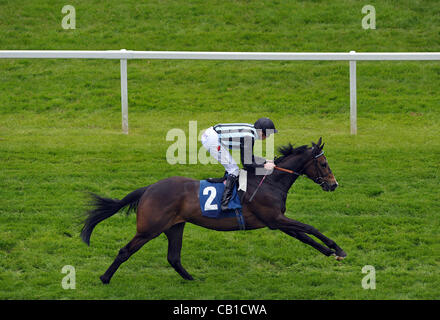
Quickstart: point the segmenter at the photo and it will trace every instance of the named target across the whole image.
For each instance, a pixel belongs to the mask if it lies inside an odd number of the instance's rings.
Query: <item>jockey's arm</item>
[[[253,151],[254,143],[254,139],[243,139],[242,143],[240,145],[240,152],[241,162],[243,166],[245,169],[265,167],[265,163],[270,162],[264,158],[256,156],[254,156]]]

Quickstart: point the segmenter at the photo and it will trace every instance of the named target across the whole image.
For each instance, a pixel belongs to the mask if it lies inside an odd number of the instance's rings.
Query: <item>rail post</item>
[[[128,134],[128,99],[127,78],[127,59],[121,59],[120,62],[121,87],[121,98],[122,120],[122,130],[124,134]],[[121,48],[121,52],[125,52],[126,50]]]
[[[357,134],[357,101],[356,90],[357,92],[356,83],[356,60],[350,60],[349,64],[350,68],[350,132],[353,136]],[[354,54],[356,52],[354,51],[350,51],[350,54]]]

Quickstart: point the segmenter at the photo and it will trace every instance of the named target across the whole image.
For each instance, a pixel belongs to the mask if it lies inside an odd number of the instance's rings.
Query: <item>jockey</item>
[[[267,170],[272,170],[275,166],[273,161],[259,158],[253,155],[253,150],[255,139],[263,140],[271,134],[277,132],[273,122],[268,118],[261,118],[256,121],[254,125],[245,123],[238,123],[218,124],[205,130],[202,136],[201,141],[204,147],[209,151],[210,155],[223,165],[227,173],[227,177],[224,191],[221,203],[221,210],[224,211],[228,209],[228,204],[232,196],[234,186],[238,176],[239,170],[238,165],[232,157],[228,149],[240,149],[240,154],[241,162],[245,169],[254,169],[259,167],[263,167]]]

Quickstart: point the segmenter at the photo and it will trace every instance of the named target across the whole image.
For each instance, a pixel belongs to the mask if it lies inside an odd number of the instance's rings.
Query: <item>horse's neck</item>
[[[263,178],[265,179],[264,183],[265,185],[269,184],[283,193],[287,194],[290,188],[298,177],[297,175],[287,173],[275,170],[271,174],[266,176],[262,175],[256,175],[255,172],[248,173],[248,185],[252,185],[256,187],[261,183]]]
[[[298,177],[298,176],[294,174],[288,173],[282,171],[274,170],[274,172],[269,176],[268,177],[268,181],[274,185],[275,185],[281,190],[287,193],[288,191],[295,182]]]
[[[275,169],[269,177],[271,182],[287,193],[288,191],[295,182],[299,176],[298,174],[283,172],[285,171],[280,171]],[[276,166],[287,169],[292,170],[296,173],[302,172],[305,161],[303,155],[296,155],[298,156],[293,156],[286,159]]]

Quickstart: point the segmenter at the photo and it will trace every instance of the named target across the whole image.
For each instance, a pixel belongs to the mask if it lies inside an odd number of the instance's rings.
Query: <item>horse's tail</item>
[[[80,235],[83,241],[88,245],[90,245],[90,240],[91,234],[95,226],[102,221],[112,216],[125,207],[129,206],[127,212],[128,215],[130,211],[135,211],[139,203],[141,197],[148,187],[148,186],[136,190],[130,193],[121,200],[116,199],[104,198],[92,193],[91,192],[92,200],[91,204],[94,208],[86,213],[87,218],[84,221],[84,225]]]

